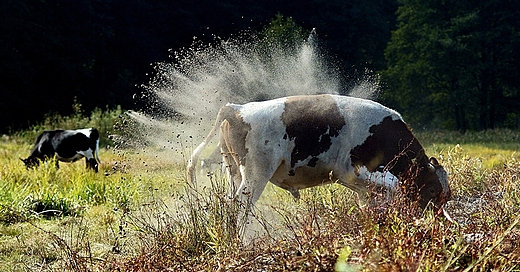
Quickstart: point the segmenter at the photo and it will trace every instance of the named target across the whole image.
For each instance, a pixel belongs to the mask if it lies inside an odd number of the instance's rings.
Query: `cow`
[[[328,184],[336,182],[353,190],[361,196],[368,195],[370,186],[379,186],[393,193],[401,188],[400,182],[407,176],[414,176],[410,181],[406,181],[406,186],[415,188],[414,198],[422,209],[431,203],[439,209],[451,196],[447,173],[434,157],[428,159],[423,148],[399,113],[374,101],[340,95],[324,94],[319,95],[292,96],[259,102],[252,102],[242,105],[229,103],[220,109],[213,127],[202,143],[194,149],[187,166],[187,174],[192,183],[196,184],[196,163],[200,154],[213,137],[220,133],[220,140],[219,144],[230,183],[230,191],[233,196],[244,202],[247,197],[252,205],[258,200],[268,181],[290,192],[295,198],[299,198],[299,190],[319,185]]]
[[[98,166],[100,162],[99,155],[99,141],[100,137],[97,128],[84,128],[86,129],[68,130],[63,130],[43,131],[37,138],[33,148],[29,157],[25,159],[21,159],[28,169],[29,168],[37,166],[41,161],[45,161],[56,157],[56,167],[59,168],[58,161],[67,162],[74,162],[84,157],[86,158],[86,168],[98,172]]]

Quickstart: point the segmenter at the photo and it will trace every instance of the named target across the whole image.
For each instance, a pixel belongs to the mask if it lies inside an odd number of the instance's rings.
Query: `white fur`
[[[359,178],[377,186],[382,186],[389,189],[393,192],[397,191],[398,187],[398,178],[392,174],[388,171],[378,172],[379,171],[373,172],[368,171],[367,166],[363,166],[358,169],[358,174],[359,172],[358,178]]]
[[[83,129],[79,129],[75,130],[77,133],[81,133],[90,138],[91,130],[91,128],[87,128]]]
[[[67,162],[71,162],[76,161],[84,157],[88,159],[93,159],[93,158],[99,163],[101,162],[99,158],[99,139],[96,140],[96,146],[94,151],[90,148],[84,151],[77,151],[77,154],[75,155],[71,158],[66,158],[60,157],[57,153],[57,158],[61,161]],[[92,128],[86,128],[85,129],[81,129],[73,130],[77,133],[80,133],[90,138]]]
[[[90,148],[85,151],[79,151],[76,153],[80,154],[88,159],[96,158],[94,156],[94,151]]]

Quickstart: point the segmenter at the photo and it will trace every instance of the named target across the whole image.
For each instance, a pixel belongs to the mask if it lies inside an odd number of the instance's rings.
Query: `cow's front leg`
[[[58,158],[54,157],[53,159],[55,162],[55,168],[58,169],[59,169],[59,162]]]
[[[356,192],[358,196],[358,204],[360,207],[367,206],[376,206],[382,203],[378,200],[391,200],[398,187],[398,181],[396,177],[389,172],[371,172],[364,166],[355,168],[354,172],[347,173],[346,175],[341,175],[337,182],[340,184],[349,188]]]
[[[97,174],[98,170],[98,164],[96,160],[97,159],[91,158],[86,158],[86,168],[87,170],[90,169],[94,170]]]
[[[239,167],[242,177],[241,182],[236,192],[236,197],[239,208],[237,216],[237,225],[239,229],[239,234],[241,238],[247,240],[258,235],[256,228],[247,227],[253,224],[256,217],[255,212],[255,205],[262,194],[267,184],[274,173],[274,167],[257,160],[254,165],[241,166]]]

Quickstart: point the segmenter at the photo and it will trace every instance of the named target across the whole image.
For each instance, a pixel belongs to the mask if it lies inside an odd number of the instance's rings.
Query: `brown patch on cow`
[[[290,174],[287,174],[287,170],[289,167],[284,160],[280,165],[273,175],[270,181],[274,184],[284,189],[288,190],[292,192],[303,189],[326,184],[331,183],[338,178],[330,179],[330,170],[319,162],[318,161],[316,167],[302,166],[296,168],[292,170],[289,170]]]
[[[334,99],[328,95],[321,95],[317,96],[307,96],[289,97],[285,103],[285,108],[281,117],[282,121],[286,127],[286,133],[290,140],[294,140],[295,146],[291,154],[291,160],[290,165],[292,170],[298,161],[302,161],[310,156],[315,157],[329,149],[332,144],[332,138],[338,136],[341,130],[345,125],[345,121],[339,110]],[[315,165],[315,160],[310,165]]]
[[[371,126],[369,131],[372,135],[367,138],[364,143],[355,147],[350,151],[352,164],[355,168],[362,165],[366,166],[369,171],[373,172],[377,170],[380,165],[387,166],[391,163],[390,172],[397,177],[409,168],[409,162],[413,159],[417,158],[422,160],[424,156],[424,150],[412,133],[407,125],[401,120],[392,120],[391,115],[383,119],[379,124]]]
[[[372,135],[367,138],[364,143],[353,148],[350,152],[352,165],[355,168],[362,165],[366,166],[368,170],[372,172],[380,170],[378,166],[383,166],[400,180],[406,182],[406,191],[419,196],[419,203],[423,208],[430,201],[438,202],[438,198],[443,193],[443,188],[435,171],[431,171],[428,166],[429,162],[424,150],[418,141],[413,135],[408,126],[401,120],[394,120],[389,116],[382,120],[379,124],[371,126],[369,130]]]

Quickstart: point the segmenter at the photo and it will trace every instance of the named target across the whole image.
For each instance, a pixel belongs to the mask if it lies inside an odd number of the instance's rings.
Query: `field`
[[[99,173],[87,172],[83,161],[71,164],[61,163],[58,170],[50,163],[28,171],[19,159],[28,155],[36,132],[44,125],[30,131],[3,135],[0,141],[0,271],[306,271],[475,271],[488,270],[509,271],[520,270],[520,153],[520,132],[505,130],[461,133],[451,132],[422,132],[416,134],[431,156],[436,156],[449,172],[453,197],[446,208],[451,220],[431,212],[421,212],[412,204],[400,198],[379,207],[359,206],[355,194],[338,184],[302,190],[302,199],[296,201],[285,191],[269,185],[254,211],[253,221],[248,227],[247,241],[239,241],[233,218],[237,208],[226,199],[225,180],[218,174],[209,176],[196,193],[186,183],[184,157],[155,147],[140,149],[115,149],[109,141],[104,143],[100,155],[102,162]],[[76,120],[75,126],[104,126],[93,117],[82,123]],[[104,136],[111,126],[105,124]],[[111,112],[113,119],[121,112]]]

